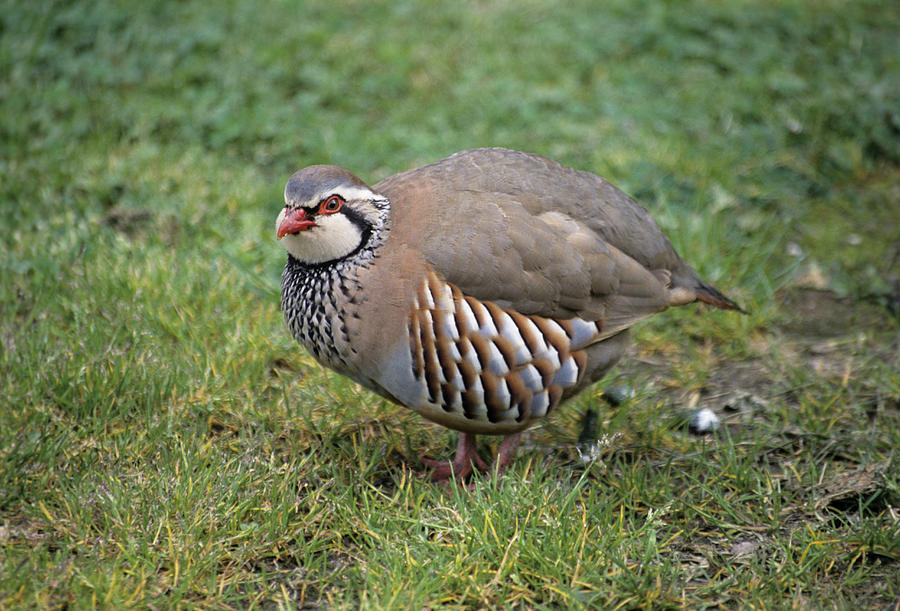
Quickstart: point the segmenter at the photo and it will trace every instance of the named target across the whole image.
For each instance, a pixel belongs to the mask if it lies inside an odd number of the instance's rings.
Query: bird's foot
[[[438,461],[422,457],[422,462],[431,469],[429,476],[431,481],[436,482],[445,481],[451,478],[461,481],[475,470],[482,472],[493,471],[498,482],[503,471],[512,461],[521,438],[521,433],[517,433],[507,436],[501,443],[498,449],[496,458],[492,466],[482,459],[476,451],[475,434],[460,433],[456,454],[452,461]]]
[[[473,466],[480,471],[486,471],[491,468],[476,451],[475,435],[460,432],[456,455],[452,461],[439,461],[422,457],[421,461],[432,470],[429,475],[430,481],[437,482],[448,480],[452,477],[461,481],[473,471]]]

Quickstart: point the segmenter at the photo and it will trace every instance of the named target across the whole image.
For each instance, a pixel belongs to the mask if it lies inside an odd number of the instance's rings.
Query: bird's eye
[[[344,202],[338,195],[332,195],[321,203],[319,207],[319,214],[331,214],[340,210]]]

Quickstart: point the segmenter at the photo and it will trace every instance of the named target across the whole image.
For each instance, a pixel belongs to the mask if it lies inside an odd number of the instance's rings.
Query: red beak
[[[300,232],[316,226],[315,222],[307,218],[307,214],[305,210],[301,208],[293,211],[288,211],[278,228],[276,235],[278,240],[286,235]]]

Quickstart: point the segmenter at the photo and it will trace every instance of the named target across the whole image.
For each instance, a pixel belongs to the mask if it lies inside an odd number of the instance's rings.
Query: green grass
[[[803,607],[876,608],[900,600],[900,324],[897,312],[900,288],[900,53],[900,11],[894,2],[575,2],[553,7],[541,2],[138,2],[2,2],[0,8],[0,607],[266,607],[300,605],[351,607]],[[748,316],[686,308],[661,315],[638,327],[634,350],[609,378],[532,431],[503,480],[476,479],[472,490],[431,485],[415,475],[419,455],[449,456],[455,436],[319,367],[286,333],[277,305],[283,252],[273,236],[284,180],[299,166],[325,162],[346,166],[367,181],[484,144],[530,150],[605,176],[646,204],[687,260],[751,312]],[[717,435],[694,437],[679,424],[684,410],[709,406],[725,418]],[[600,412],[598,460],[584,464],[575,447],[586,409]],[[604,385],[634,387],[636,396],[616,409],[599,400]]]

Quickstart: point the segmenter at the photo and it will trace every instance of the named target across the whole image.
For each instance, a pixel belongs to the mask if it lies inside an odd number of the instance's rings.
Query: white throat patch
[[[362,240],[362,234],[359,228],[346,215],[339,213],[328,215],[319,215],[315,217],[316,226],[296,233],[285,235],[281,240],[282,244],[290,254],[302,262],[312,264],[321,263],[341,258],[349,254],[359,247]],[[276,222],[276,228],[280,225],[286,215],[283,209]]]

